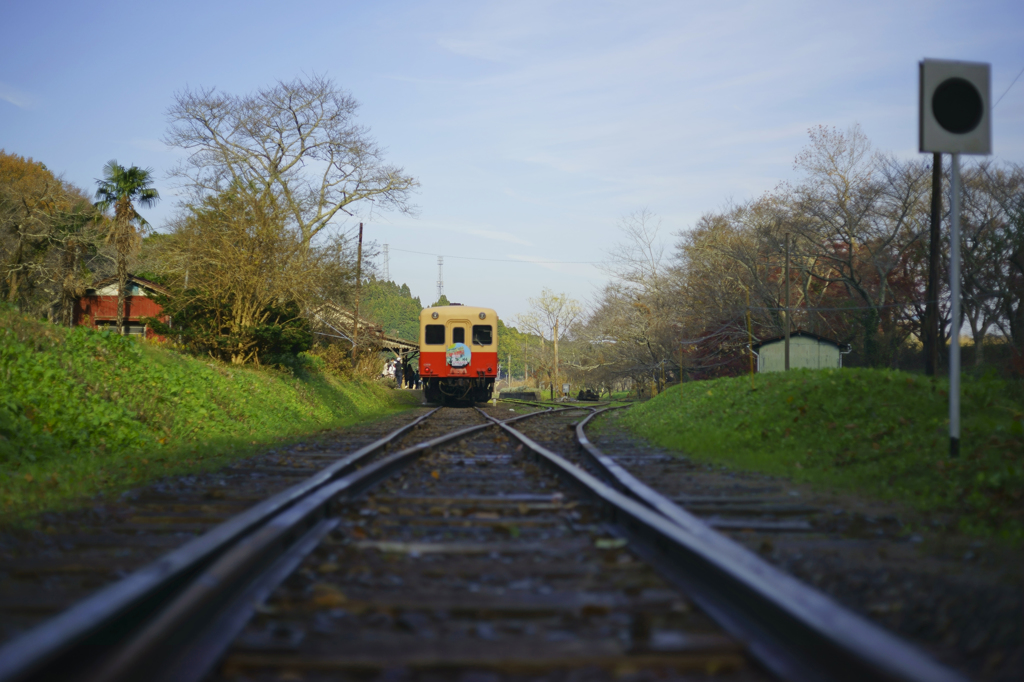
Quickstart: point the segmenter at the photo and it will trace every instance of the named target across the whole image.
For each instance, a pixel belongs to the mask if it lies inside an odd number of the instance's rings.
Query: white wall
[[[813,338],[802,336],[792,336],[790,342],[790,369],[803,368],[817,369],[824,368],[839,368],[841,356],[838,347],[831,343],[819,341]],[[785,370],[785,344],[784,339],[766,344],[759,349],[758,372],[773,372]]]

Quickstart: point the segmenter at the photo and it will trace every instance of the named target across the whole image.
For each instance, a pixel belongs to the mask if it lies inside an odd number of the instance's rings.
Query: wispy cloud
[[[438,39],[438,45],[442,48],[457,55],[490,61],[501,62],[511,62],[518,56],[518,52],[512,49],[504,48],[494,42],[487,40],[461,40],[446,38]]]
[[[0,99],[22,109],[29,109],[34,103],[34,98],[27,93],[21,90],[0,81]]]

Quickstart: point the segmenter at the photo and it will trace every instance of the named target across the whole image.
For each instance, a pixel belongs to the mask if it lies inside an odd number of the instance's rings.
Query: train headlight
[[[439,315],[437,312],[433,312],[431,316],[433,320],[434,319],[438,319]]]
[[[482,312],[480,313],[479,314],[479,319],[483,320],[484,319],[486,318],[486,313]]]

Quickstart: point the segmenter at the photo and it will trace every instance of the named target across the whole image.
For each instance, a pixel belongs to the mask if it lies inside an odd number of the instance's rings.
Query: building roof
[[[812,338],[820,342],[833,345],[840,349],[848,344],[842,344],[832,339],[810,332],[802,330],[791,331],[790,337],[803,337]],[[751,347],[755,350],[763,346],[774,343],[784,341],[784,335],[760,340]]]
[[[350,340],[349,336],[352,332],[355,316],[352,312],[339,307],[331,302],[327,302],[312,311],[310,317],[335,332]],[[362,333],[368,332],[374,334],[384,349],[397,353],[401,351],[419,351],[419,342],[411,342],[401,338],[383,335],[379,326],[363,318],[359,318],[359,325]]]
[[[134,283],[142,287],[161,294],[170,295],[171,291],[165,286],[128,274],[128,280],[129,284]],[[115,275],[95,281],[91,286],[87,288],[87,295],[95,295],[94,292],[105,287],[118,282],[118,277]]]

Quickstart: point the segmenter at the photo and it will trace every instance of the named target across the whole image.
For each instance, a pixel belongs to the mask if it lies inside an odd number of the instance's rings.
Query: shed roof
[[[846,345],[829,338],[810,332],[802,330],[791,331],[790,337],[803,337],[812,338],[820,342],[830,344],[840,348]],[[752,346],[753,350],[769,344],[784,341],[785,336],[778,336],[759,341]]]
[[[128,280],[129,284],[133,283],[150,290],[162,294],[167,295],[171,294],[170,290],[164,286],[148,280],[128,274]],[[115,275],[95,281],[91,286],[87,288],[87,295],[95,295],[94,292],[105,287],[118,282],[118,277]]]
[[[345,332],[351,333],[354,326],[355,315],[350,311],[344,309],[330,302],[326,302],[310,312],[310,316],[315,321],[325,325],[330,329],[348,338]],[[375,334],[385,350],[396,352],[419,351],[418,341],[412,342],[396,337],[381,334],[381,328],[360,316],[359,324],[362,329]]]

